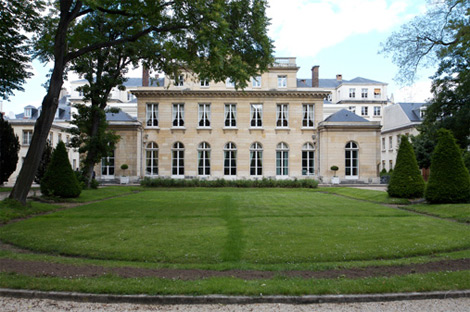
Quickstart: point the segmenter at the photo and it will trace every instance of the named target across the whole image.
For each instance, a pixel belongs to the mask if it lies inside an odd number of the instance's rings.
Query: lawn
[[[76,201],[89,204],[38,216],[0,227],[0,240],[44,254],[26,254],[8,250],[0,250],[0,258],[20,259],[44,262],[123,267],[230,270],[228,269],[285,271],[294,270],[322,270],[424,263],[441,259],[460,259],[470,257],[470,226],[463,224],[385,206],[393,201],[383,192],[331,187],[335,194],[309,189],[252,189],[218,188],[155,189],[116,186],[87,191]],[[470,289],[469,271],[405,275],[401,276],[352,279],[311,279],[276,277],[272,279],[246,280],[235,278],[212,278],[189,281],[155,278],[125,278],[109,275],[92,278],[71,278],[33,277],[0,272],[0,287],[48,290],[63,290],[100,293],[200,294],[281,294],[290,295],[336,293],[360,293]],[[469,214],[465,205],[434,206],[428,205],[408,206],[429,213],[431,208],[454,211],[442,217],[459,218]],[[34,204],[30,207],[47,210],[53,205]],[[60,255],[77,256],[72,258],[65,258]]]
[[[424,204],[407,206],[406,208],[410,210],[431,215],[437,216],[443,218],[447,218],[456,220],[462,222],[470,223],[470,203],[468,204],[442,204],[430,205]]]
[[[276,189],[168,189],[142,192],[37,217],[0,228],[0,239],[30,249],[47,252],[101,259],[181,264],[207,264],[230,263],[267,264],[278,264],[284,267],[291,263],[304,263],[403,258],[441,252],[470,248],[470,227],[387,207],[373,203],[359,201],[306,190]]]

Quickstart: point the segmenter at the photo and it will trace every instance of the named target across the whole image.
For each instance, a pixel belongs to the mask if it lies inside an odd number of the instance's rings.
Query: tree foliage
[[[42,113],[36,123],[28,153],[10,197],[24,203],[39,163],[36,155],[41,155],[58,105],[58,99],[66,70],[72,60],[102,48],[113,47],[145,38],[157,46],[158,54],[147,65],[170,74],[182,66],[202,78],[218,81],[222,81],[229,77],[234,81],[237,87],[245,87],[249,79],[263,71],[272,63],[272,43],[267,34],[268,19],[266,15],[267,0],[217,0],[213,1],[197,0],[153,1],[130,0],[124,1],[102,0],[56,0],[49,16],[44,18],[43,28],[36,37],[35,55],[44,61],[52,61],[54,65],[48,85],[48,91],[42,103]],[[87,17],[100,11],[107,25],[125,30],[115,39],[105,37],[94,41],[91,29],[95,25],[86,25]]]
[[[445,47],[458,44],[460,40],[461,30],[454,26],[460,23],[465,22],[468,6],[467,0],[441,0],[437,1],[428,1],[428,9],[425,14],[417,16],[407,23],[403,24],[399,30],[393,33],[382,45],[381,53],[392,56],[392,61],[398,66],[399,71],[396,77],[397,81],[405,84],[413,82],[420,67],[428,67],[433,66],[440,61],[439,53],[443,47]]]
[[[18,160],[18,156],[20,145],[18,138],[14,133],[13,129],[9,123],[4,119],[2,114],[0,114],[0,185],[7,181],[10,176],[16,169],[17,164]]]
[[[32,76],[29,63],[30,59],[30,43],[28,39],[27,33],[38,29],[40,18],[40,12],[44,6],[44,1],[30,0],[0,0],[0,10],[1,14],[0,33],[0,98],[7,99],[12,95],[15,90],[20,91],[24,91],[22,85],[26,79]]]
[[[78,197],[82,191],[78,180],[70,164],[66,148],[64,142],[60,141],[57,145],[52,154],[52,158],[40,185],[41,193],[46,196],[56,196],[66,198],[71,198]]]
[[[419,169],[413,149],[409,141],[407,136],[402,136],[397,156],[395,168],[390,180],[387,191],[390,197],[407,198],[419,198],[423,197],[425,185]]]
[[[38,169],[36,173],[34,181],[39,184],[40,184],[42,179],[44,176],[50,162],[52,158],[53,148],[49,140],[48,140],[44,149]]]
[[[425,195],[426,200],[432,203],[457,203],[468,202],[470,199],[470,176],[468,171],[464,164],[461,151],[458,146],[451,132],[445,129],[441,129],[438,133],[439,137],[437,145],[432,156],[432,160],[429,180],[426,188]]]
[[[430,168],[431,164],[431,159],[436,143],[435,137],[432,136],[430,130],[420,127],[420,134],[416,136],[411,136],[411,140],[414,151],[419,168]]]

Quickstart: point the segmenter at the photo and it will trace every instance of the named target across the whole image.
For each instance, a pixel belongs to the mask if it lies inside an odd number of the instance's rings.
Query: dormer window
[[[229,78],[227,78],[226,83],[226,87],[229,88],[233,88],[235,87],[235,83]]]
[[[420,110],[420,118],[423,119],[425,117],[426,113],[426,107],[421,107]]]
[[[53,118],[59,118],[60,113],[60,109],[58,107],[55,114],[55,117]]]
[[[32,108],[25,108],[24,115],[25,118],[31,118],[32,116]]]
[[[175,86],[184,86],[184,75],[180,75],[176,78],[178,79],[175,79]]]

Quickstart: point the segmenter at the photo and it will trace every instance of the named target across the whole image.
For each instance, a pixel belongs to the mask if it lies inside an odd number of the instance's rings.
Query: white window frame
[[[260,76],[255,76],[257,77],[252,77],[252,87],[255,88],[261,88],[262,84],[262,77]]]
[[[350,141],[345,146],[345,178],[348,179],[358,179],[359,173],[359,148],[356,142]]]
[[[262,128],[263,126],[263,104],[258,103],[250,104],[250,128]]]
[[[199,104],[198,105],[198,128],[209,128],[211,124],[211,105],[208,103],[201,103]]]
[[[184,85],[184,74],[183,76],[182,74],[178,76],[175,80],[175,86],[179,87],[183,87]]]
[[[361,98],[365,99],[368,98],[368,88],[362,88],[361,91]]]
[[[311,176],[315,174],[315,168],[314,170],[315,160],[315,149],[312,143],[305,143],[302,148],[302,175],[305,176]]]
[[[210,83],[208,79],[202,79],[204,80],[200,80],[200,87],[205,88],[206,88],[210,87]]]
[[[361,116],[368,116],[368,106],[362,106],[361,109]]]
[[[158,127],[159,125],[159,120],[158,103],[147,103],[146,106],[146,126],[149,127]]]
[[[227,176],[236,176],[237,174],[237,149],[236,145],[232,142],[228,142],[224,147],[224,175]]]
[[[235,128],[237,125],[237,111],[236,104],[232,103],[227,103],[225,104],[224,113],[224,127],[227,128]]]
[[[315,124],[314,122],[315,118],[314,110],[315,108],[314,104],[303,104],[302,111],[302,128],[314,128]]]
[[[185,155],[185,149],[184,144],[178,141],[173,144],[172,151],[172,160],[171,164],[172,176],[179,177],[184,177],[185,165],[184,161]]]
[[[24,112],[24,117],[27,118],[31,118],[32,116],[32,108],[26,108]]]
[[[23,130],[23,145],[28,146],[32,143],[31,142],[33,134],[33,130]]]
[[[374,99],[380,99],[382,94],[382,90],[379,88],[375,88],[374,91]]]
[[[226,87],[229,88],[235,88],[235,83],[230,79],[232,78],[227,78],[226,83]]]
[[[104,179],[113,179],[115,175],[115,150],[112,150],[110,155],[106,157],[103,157],[101,163],[101,177]]]
[[[287,75],[278,75],[278,88],[287,88]]]
[[[289,105],[287,104],[277,104],[276,109],[276,127],[279,128],[288,128],[289,126]]]
[[[355,98],[356,96],[356,88],[349,88],[349,98]]]
[[[381,116],[381,107],[379,106],[374,106],[374,113],[373,111],[374,116]]]
[[[277,145],[276,150],[276,176],[289,176],[289,149],[288,145],[284,142],[281,142]]]
[[[172,108],[172,124],[174,128],[180,128],[184,127],[184,103],[173,103]]]
[[[159,148],[157,143],[153,142],[149,142],[146,147],[146,164],[145,175],[148,176],[158,176],[159,164],[159,158],[158,160],[159,152]]]
[[[250,147],[250,176],[261,176],[263,173],[263,149],[262,145],[258,142],[254,142]]]
[[[198,175],[201,176],[210,176],[211,172],[210,156],[211,152],[211,148],[208,142],[201,142],[198,147]]]

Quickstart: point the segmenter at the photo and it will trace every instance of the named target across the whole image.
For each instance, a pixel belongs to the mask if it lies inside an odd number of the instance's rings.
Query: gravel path
[[[113,312],[136,311],[184,311],[195,312],[216,311],[227,312],[252,311],[261,312],[265,311],[290,312],[304,312],[308,311],[321,312],[329,312],[334,311],[343,312],[382,312],[396,312],[400,311],[415,312],[468,312],[470,309],[470,298],[449,299],[441,300],[425,300],[405,301],[362,303],[326,304],[302,305],[278,304],[223,305],[152,305],[118,304],[86,303],[37,299],[19,299],[4,297],[0,297],[0,311],[5,312],[30,311],[33,312],[45,311],[49,312],[68,311],[106,311]]]

